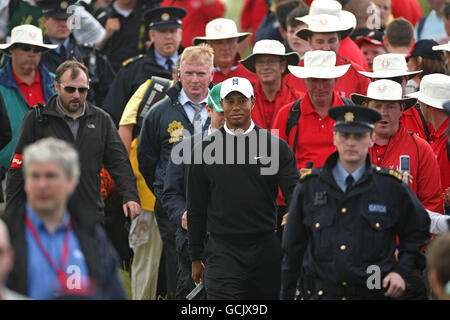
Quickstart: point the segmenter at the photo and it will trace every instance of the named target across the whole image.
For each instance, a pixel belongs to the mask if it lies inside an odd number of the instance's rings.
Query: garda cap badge
[[[169,140],[169,143],[174,143],[183,139],[183,131],[184,127],[181,122],[177,121],[173,121],[173,122],[169,124],[167,131],[168,131],[171,137]]]
[[[351,112],[347,112],[346,114],[345,112],[344,119],[345,117],[345,122],[353,122],[354,120],[354,114]]]
[[[68,3],[67,1],[63,1],[60,3],[60,7],[62,10],[66,10],[68,7]]]
[[[163,13],[161,16],[161,20],[164,21],[168,21],[170,19],[170,15],[167,13]]]

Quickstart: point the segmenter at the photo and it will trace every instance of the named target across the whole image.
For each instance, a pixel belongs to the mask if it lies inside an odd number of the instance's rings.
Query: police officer
[[[334,128],[334,141],[337,151],[329,156],[323,167],[308,171],[302,175],[293,195],[282,245],[285,250],[282,267],[282,287],[281,298],[286,299],[294,299],[297,281],[301,272],[301,291],[303,299],[381,299],[401,297],[405,289],[405,277],[415,266],[423,267],[425,262],[421,249],[429,239],[429,227],[430,221],[426,212],[409,187],[402,180],[398,171],[372,166],[368,150],[373,144],[373,124],[381,119],[381,115],[376,111],[360,106],[345,105],[333,108],[328,111],[329,116],[336,120]],[[394,254],[398,248],[398,259]]]
[[[124,109],[128,101],[141,84],[153,76],[156,76],[168,79],[172,79],[173,68],[176,64],[179,55],[182,51],[181,42],[182,37],[181,24],[181,19],[187,14],[184,9],[176,7],[161,7],[148,10],[145,14],[145,19],[150,22],[149,27],[149,36],[152,41],[152,44],[145,54],[127,60],[123,62],[123,66],[118,72],[116,77],[113,82],[104,102],[104,109],[108,111],[117,125],[119,122]]]
[[[67,9],[77,1],[73,0],[64,1],[44,0],[40,0],[36,4],[42,8],[43,16],[42,20],[45,30],[45,34],[44,41],[58,45],[57,49],[48,50],[42,54],[41,61],[47,68],[51,72],[55,73],[58,66],[63,62],[69,59],[76,60],[83,63],[88,67],[90,79],[90,88],[87,100],[93,104],[101,106],[115,75],[113,68],[107,57],[86,43],[82,44],[78,44],[68,23],[68,19],[73,13]]]

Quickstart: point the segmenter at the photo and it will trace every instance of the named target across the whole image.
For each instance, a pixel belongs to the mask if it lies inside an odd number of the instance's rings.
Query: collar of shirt
[[[336,165],[334,166],[332,170],[332,174],[337,184],[344,193],[346,189],[346,185],[345,181],[347,177],[349,174],[341,165],[339,160],[338,160]],[[365,171],[366,165],[366,163],[363,163],[359,168],[352,173],[352,175],[354,179],[354,183],[353,185],[357,183],[357,182],[363,175]]]
[[[236,66],[232,66],[230,69],[230,71],[232,71],[236,70],[239,66],[240,65],[234,65]],[[217,66],[215,67],[214,68],[215,72],[221,72],[221,68]]]
[[[113,5],[113,7],[116,11],[118,13],[124,17],[127,18],[132,14],[133,10],[124,10],[119,8],[116,2],[114,2]]]
[[[314,109],[308,93],[306,93],[302,101],[303,106],[302,110],[302,114],[309,114],[317,112]],[[344,105],[342,104],[344,104],[342,100],[336,92],[334,92],[333,95],[332,106]],[[328,115],[324,116],[327,117],[328,117]]]
[[[27,216],[38,233],[39,234],[43,232],[45,232],[49,233],[43,221],[34,211],[28,203],[26,205],[26,214]],[[69,222],[70,218],[70,214],[68,210],[66,210],[64,214],[64,217],[60,225],[56,230],[55,232],[58,231],[65,231],[67,227],[67,223]]]
[[[434,131],[432,135],[432,139],[436,139],[446,135],[448,129],[448,125],[449,121],[450,118],[447,118],[441,125],[438,129]]]
[[[251,123],[248,129],[243,133],[244,135],[247,134],[254,129],[255,125],[253,121],[251,121]],[[235,133],[228,128],[226,122],[224,125],[224,129],[227,133],[232,135],[236,135]]]
[[[60,107],[58,99],[57,98],[56,105],[56,111],[64,118],[70,118],[72,120],[76,120],[82,117],[86,112],[86,103],[84,104],[82,113],[77,117],[75,118],[72,116],[68,114]]]
[[[165,57],[160,54],[155,47],[154,52],[156,60],[157,63],[165,68],[166,68],[166,63],[168,58]],[[169,58],[172,60],[174,66],[176,65],[178,57],[178,52],[175,52],[175,54]]]
[[[191,101],[184,91],[184,89],[183,88],[180,92],[178,100],[183,107],[191,123],[193,123],[195,114],[195,110],[194,109],[190,104]],[[207,120],[208,116],[208,115],[207,111],[205,106],[201,111],[201,117],[203,126]],[[198,103],[203,103],[207,104],[208,100],[207,95],[203,100]]]
[[[37,85],[41,83],[40,73],[38,68],[36,68],[35,72],[36,74],[34,82],[30,85],[29,85],[20,79],[14,71],[14,70],[15,69],[11,68],[13,75],[18,85],[19,86],[23,85],[30,86]]]
[[[59,46],[55,49],[54,50],[59,54],[60,54],[61,48],[61,46],[64,46],[66,50],[66,52],[69,52],[70,50],[70,46],[69,48],[70,42],[70,38],[68,37],[62,45],[60,42],[55,41],[51,39],[50,40],[51,43],[54,44],[58,45]]]

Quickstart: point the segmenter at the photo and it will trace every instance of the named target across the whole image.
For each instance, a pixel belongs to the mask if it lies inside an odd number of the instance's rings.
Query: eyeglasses
[[[21,50],[21,51],[28,52],[33,51],[33,53],[41,53],[43,50],[43,48],[35,46],[24,44],[17,44],[13,46]]]
[[[77,89],[80,94],[86,94],[89,89],[89,87],[80,87],[66,86],[61,83],[60,84],[60,85],[67,93],[72,94],[73,94]]]

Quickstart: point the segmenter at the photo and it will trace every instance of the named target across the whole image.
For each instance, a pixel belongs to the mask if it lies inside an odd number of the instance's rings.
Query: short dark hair
[[[304,23],[300,21],[295,18],[302,17],[308,15],[309,9],[307,5],[302,1],[301,1],[299,5],[287,15],[285,22],[286,28],[285,30],[287,30],[287,26],[293,27],[297,27],[299,25]]]
[[[302,0],[291,0],[283,2],[281,4],[277,5],[276,10],[276,17],[282,29],[286,31],[287,27],[286,23],[287,17],[294,9],[301,5],[301,4],[306,5]]]
[[[55,82],[60,83],[61,78],[64,73],[68,70],[71,70],[71,79],[75,79],[79,76],[80,72],[80,70],[84,72],[85,73],[88,80],[89,81],[90,81],[88,68],[82,63],[78,61],[74,60],[66,60],[58,66],[55,72]]]
[[[410,45],[411,41],[414,37],[414,28],[412,24],[407,20],[402,17],[400,17],[393,20],[388,26],[385,33],[388,41],[393,47],[405,47]]]

